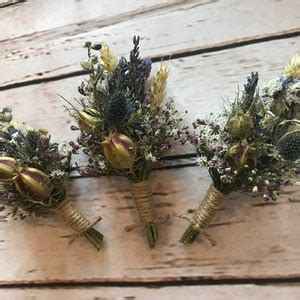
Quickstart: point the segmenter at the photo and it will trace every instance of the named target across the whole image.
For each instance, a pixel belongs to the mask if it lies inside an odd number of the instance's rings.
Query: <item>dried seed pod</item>
[[[253,122],[252,117],[247,113],[243,113],[245,114],[240,114],[234,115],[228,119],[226,126],[226,129],[229,134],[236,138],[244,138],[250,131],[253,127]]]
[[[234,169],[238,171],[244,166],[247,165],[251,168],[255,168],[257,161],[256,152],[255,148],[252,147],[252,145],[248,144],[246,140],[242,140],[242,141],[231,146],[228,150],[225,158],[228,164],[229,165]]]
[[[103,152],[104,156],[106,160],[113,168],[120,169],[130,169],[134,162],[134,154],[135,146],[133,141],[127,136],[123,134],[112,133],[102,142]]]
[[[81,130],[86,132],[88,133],[92,132],[97,125],[99,125],[99,120],[97,117],[97,112],[95,109],[91,108],[85,108],[83,111],[79,112],[77,119],[78,119],[78,125]]]
[[[41,201],[46,199],[50,197],[53,187],[51,182],[48,176],[43,172],[35,168],[26,167],[21,169],[18,173],[13,179],[16,188],[19,192],[23,196],[28,199],[36,201]]]
[[[0,157],[0,179],[11,179],[17,175],[17,163],[15,159],[10,157]]]

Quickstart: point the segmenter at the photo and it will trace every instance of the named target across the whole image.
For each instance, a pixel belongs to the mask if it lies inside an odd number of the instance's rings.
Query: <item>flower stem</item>
[[[225,194],[216,189],[212,184],[207,191],[207,192],[199,207],[194,214],[192,223],[188,227],[182,236],[180,242],[184,244],[192,244],[197,237],[200,231],[210,240],[211,244],[215,245],[215,241],[206,233],[204,231],[208,226],[217,213],[217,212],[222,204]]]
[[[87,230],[83,235],[98,251],[101,250],[103,244],[103,240],[104,236],[99,232],[95,229],[93,228],[91,228]]]
[[[156,242],[158,238],[158,232],[156,224],[149,224],[145,226],[146,234],[148,242],[150,248],[154,248]]]
[[[190,224],[182,236],[180,240],[181,243],[186,244],[192,244],[196,239],[199,233],[199,231],[195,230],[193,224]]]

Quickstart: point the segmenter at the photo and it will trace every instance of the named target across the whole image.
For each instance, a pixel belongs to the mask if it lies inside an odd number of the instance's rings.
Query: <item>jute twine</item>
[[[56,209],[56,211],[66,222],[70,227],[74,229],[77,233],[73,235],[69,243],[73,243],[76,238],[83,235],[101,220],[101,217],[99,217],[93,222],[92,223],[87,220],[81,213],[78,209],[74,207],[72,201],[65,199]]]
[[[175,213],[175,215],[182,218],[187,220],[192,223],[193,229],[197,231],[202,233],[210,242],[214,247],[217,243],[205,230],[214,217],[221,206],[223,202],[225,195],[214,187],[212,183],[199,207],[195,212],[192,218],[187,217],[183,215]]]
[[[131,183],[131,190],[133,199],[141,220],[141,223],[127,226],[125,228],[126,231],[131,231],[137,228],[150,224],[157,224],[167,220],[169,217],[169,215],[162,217],[157,217],[154,206],[152,190],[151,189],[150,183],[147,179],[146,181],[142,181],[137,183]]]

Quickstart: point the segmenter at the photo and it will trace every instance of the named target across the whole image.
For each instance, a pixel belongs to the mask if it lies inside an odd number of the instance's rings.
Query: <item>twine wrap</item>
[[[131,184],[131,190],[134,202],[138,211],[141,221],[144,224],[150,224],[154,222],[156,218],[156,215],[154,207],[153,196],[151,188],[149,181],[142,181],[140,182]]]
[[[215,216],[218,210],[222,205],[225,194],[216,189],[212,184],[209,188],[206,194],[199,207],[195,212],[193,217],[191,218],[181,214],[173,213],[178,217],[183,218],[191,223],[191,229],[196,232],[201,233],[208,239],[212,246],[216,246],[216,242],[205,230],[211,221]],[[187,237],[185,235],[190,233],[190,229],[187,230],[183,237],[182,236],[182,241],[186,242]]]
[[[137,183],[131,183],[131,189],[132,195],[135,205],[140,217],[141,224],[135,224],[124,227],[126,231],[131,231],[139,227],[144,226],[151,224],[157,224],[162,222],[168,219],[169,215],[162,217],[157,218],[154,206],[152,190],[151,189],[150,183],[147,179],[146,181],[141,181]]]
[[[83,235],[96,224],[101,220],[101,217],[99,217],[93,222],[92,223],[85,218],[78,209],[74,207],[72,201],[65,199],[56,209],[56,211],[66,222],[69,226],[77,232],[70,241],[71,244],[78,236]]]
[[[196,211],[193,217],[194,229],[197,230],[204,230],[209,224],[215,216],[217,212],[221,206],[223,202],[225,195],[214,187],[213,184],[211,184],[204,198],[199,207]]]

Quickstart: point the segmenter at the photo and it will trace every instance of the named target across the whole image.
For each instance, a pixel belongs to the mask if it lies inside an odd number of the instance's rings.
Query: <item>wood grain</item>
[[[196,117],[203,117],[212,112],[216,113],[221,109],[222,99],[227,98],[233,99],[236,95],[238,85],[242,86],[251,71],[258,71],[260,75],[260,88],[263,83],[278,76],[289,59],[300,47],[300,37],[298,37],[252,45],[177,59],[169,61],[170,73],[168,83],[168,94],[175,97],[178,109],[182,111],[188,110],[188,114],[184,122],[189,125]],[[48,127],[55,140],[68,139],[74,139],[78,133],[69,130],[72,121],[63,107],[64,103],[58,95],[59,94],[70,100],[81,95],[77,92],[77,87],[84,77],[72,77],[72,78],[7,90],[0,93],[0,106],[9,105],[13,107],[16,118],[31,124],[35,127]],[[180,147],[177,152],[190,152],[192,149]],[[153,70],[157,69],[158,64],[156,63]]]
[[[13,300],[45,299],[43,300],[58,299],[71,300],[76,299],[95,300],[132,299],[141,299],[145,300],[160,299],[168,300],[179,299],[194,300],[192,299],[203,300],[208,299],[213,300],[217,300],[221,299],[226,300],[254,299],[256,300],[265,299],[268,297],[275,299],[283,300],[287,299],[292,300],[299,298],[300,288],[299,284],[291,285],[270,285],[264,286],[248,284],[246,285],[240,285],[190,286],[168,287],[159,288],[127,287],[113,287],[59,288],[54,288],[6,289],[0,290],[0,296],[2,300]]]
[[[46,33],[57,33],[64,28],[70,30],[75,30],[76,26],[83,33],[95,28],[96,27],[88,28],[84,25],[89,24],[99,25],[105,22],[109,24],[122,22],[127,19],[132,18],[139,14],[144,14],[150,11],[168,9],[172,6],[184,2],[181,0],[155,0],[141,1],[127,0],[125,5],[121,5],[119,0],[102,1],[88,0],[79,1],[67,0],[64,1],[56,0],[50,1],[11,1],[15,6],[0,10],[0,26],[7,29],[1,32],[0,37],[2,42],[10,42],[24,37],[31,38],[31,43],[33,38],[38,37]]]
[[[237,193],[228,198],[208,231],[219,243],[213,249],[207,240],[201,238],[191,246],[185,246],[178,243],[178,239],[187,225],[186,221],[174,217],[169,221],[159,226],[160,238],[154,250],[149,250],[143,233],[140,229],[130,233],[124,232],[124,226],[139,222],[129,190],[129,184],[124,178],[112,177],[71,180],[69,196],[90,220],[101,214],[103,221],[97,226],[106,236],[105,251],[97,252],[82,239],[77,240],[73,245],[67,245],[72,231],[56,217],[51,215],[31,221],[15,221],[7,222],[2,216],[0,230],[0,262],[1,268],[0,285],[51,283],[93,283],[113,282],[117,284],[123,282],[172,282],[234,279],[295,278],[300,276],[300,264],[299,237],[296,230],[299,226],[300,214],[300,188],[288,191],[288,195],[273,203],[266,203],[259,197],[253,198]],[[208,175],[204,169],[196,167],[156,171],[152,175],[152,184],[158,216],[163,216],[173,211],[190,214],[198,204],[210,183]],[[298,200],[290,204],[287,198],[292,195]]]
[[[265,1],[256,0],[244,2],[239,2],[235,0],[221,1],[208,0],[204,1],[176,1],[157,3],[160,1],[138,1],[139,6],[135,8],[135,1],[129,1],[129,6],[115,5],[116,1],[103,1],[101,7],[97,1],[92,1],[75,3],[70,7],[66,4],[57,9],[57,1],[42,2],[32,5],[23,4],[15,13],[15,18],[11,18],[14,13],[2,12],[4,20],[2,24],[8,28],[2,32],[0,55],[0,69],[6,71],[1,74],[0,87],[12,86],[16,83],[25,82],[63,76],[80,70],[79,61],[86,56],[82,45],[87,40],[100,41],[105,40],[111,45],[114,52],[118,55],[126,55],[131,48],[131,39],[134,34],[139,34],[142,38],[143,55],[160,56],[171,56],[175,54],[202,50],[254,40],[300,32],[299,21],[299,4],[297,0]],[[28,23],[24,31],[19,28],[24,27],[24,17]],[[17,19],[17,26],[13,24]],[[24,5],[25,12],[21,11]],[[54,14],[48,13],[55,10]],[[10,34],[12,38],[7,39]],[[7,37],[5,32],[9,33]]]

